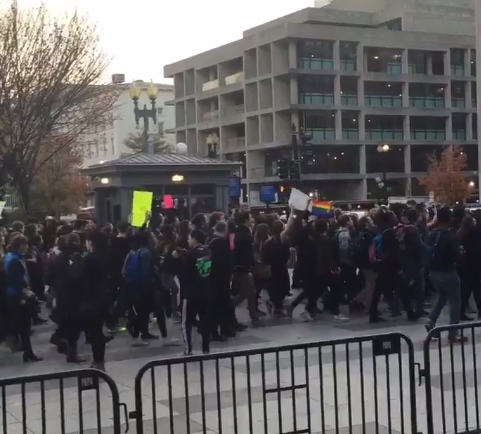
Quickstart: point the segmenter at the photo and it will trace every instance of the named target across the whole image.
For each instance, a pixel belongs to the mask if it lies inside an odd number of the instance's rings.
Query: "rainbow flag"
[[[316,201],[312,201],[312,207],[311,214],[320,217],[328,218],[332,218],[334,214],[333,211],[333,202],[331,201],[322,201],[314,200]]]

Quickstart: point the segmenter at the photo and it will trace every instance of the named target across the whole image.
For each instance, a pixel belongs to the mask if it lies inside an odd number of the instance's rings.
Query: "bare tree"
[[[52,17],[44,4],[38,8],[19,10],[16,0],[11,0],[9,9],[0,17],[0,156],[10,181],[20,194],[26,211],[31,212],[31,186],[36,173],[57,153],[74,144],[81,144],[82,138],[101,128],[105,128],[106,121],[112,116],[112,110],[118,98],[118,89],[112,85],[101,85],[100,80],[109,62],[109,58],[100,46],[97,28],[77,12],[61,17]]]

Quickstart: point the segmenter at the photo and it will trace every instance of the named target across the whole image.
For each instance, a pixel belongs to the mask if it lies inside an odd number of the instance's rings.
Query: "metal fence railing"
[[[135,395],[136,409],[129,416],[136,420],[137,433],[155,433],[172,434],[181,432],[187,434],[204,432],[233,433],[295,433],[328,432],[342,428],[350,433],[383,431],[405,433],[416,433],[416,407],[413,345],[410,339],[399,333],[388,334],[223,353],[166,359],[149,362],[138,373],[135,382]]]
[[[424,369],[422,373],[425,380],[425,393],[428,434],[467,433],[481,433],[480,400],[481,372],[477,372],[480,356],[476,347],[481,341],[481,336],[475,332],[481,329],[481,322],[475,322],[458,325],[443,326],[432,330],[424,342]],[[449,339],[454,335],[458,335],[458,339]]]
[[[58,434],[94,432],[100,434],[107,431],[112,434],[121,434],[121,426],[120,410],[122,406],[127,416],[127,407],[119,402],[119,393],[115,382],[105,373],[92,369],[80,370],[50,374],[45,374],[5,379],[0,379],[0,425],[2,434],[32,433],[41,434]],[[128,419],[126,428],[128,431]]]
[[[481,433],[480,399],[477,345],[480,341],[481,322],[435,328],[427,335],[422,352],[424,366],[419,371],[419,386],[425,378],[424,387],[416,387],[416,367],[413,341],[401,333],[393,333],[186,357],[169,358],[149,362],[136,374],[133,401],[135,406],[128,415],[126,405],[119,402],[119,391],[114,381],[105,373],[91,369],[6,379],[0,380],[0,432],[8,434],[122,433],[121,408],[135,423],[137,434],[191,434],[212,432],[238,434],[369,433],[416,434],[466,434]],[[455,334],[467,339],[448,339]],[[126,419],[125,432],[130,427]]]

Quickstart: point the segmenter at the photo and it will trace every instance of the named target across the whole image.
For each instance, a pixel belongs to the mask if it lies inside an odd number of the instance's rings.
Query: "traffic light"
[[[302,134],[301,138],[300,157],[301,173],[305,174],[314,173],[313,168],[316,164],[315,155],[312,142],[312,138],[310,135]]]
[[[289,178],[296,181],[300,180],[300,166],[298,161],[293,160],[289,160]]]
[[[285,159],[279,159],[277,162],[277,173],[280,179],[289,179],[289,160]]]

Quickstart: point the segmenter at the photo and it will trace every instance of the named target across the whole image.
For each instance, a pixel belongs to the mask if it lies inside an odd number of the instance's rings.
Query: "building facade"
[[[143,121],[139,121],[139,126],[136,125],[133,111],[134,107],[129,91],[130,84],[116,84],[119,88],[119,97],[107,126],[92,133],[84,141],[84,167],[116,159],[133,151],[126,146],[125,141],[131,135],[137,136],[143,132]],[[174,107],[165,103],[174,97],[174,85],[162,84],[156,84],[158,94],[156,102],[157,112],[157,121],[156,125],[149,119],[149,133],[153,139],[160,138],[166,141],[173,149],[175,145],[175,133],[167,132],[175,126],[175,120]],[[139,109],[146,104],[149,109],[151,104],[147,94],[147,88],[150,83],[137,81],[137,85],[143,90],[139,100]]]
[[[426,170],[428,156],[441,153],[446,145],[460,144],[468,157],[467,174],[474,176],[478,169],[474,3],[466,0],[434,0],[334,0],[328,6],[305,9],[244,32],[242,39],[167,66],[164,75],[174,79],[175,134],[177,142],[186,142],[190,154],[207,155],[207,140],[214,132],[220,138],[218,152],[223,159],[243,162],[243,183],[251,204],[258,202],[261,185],[281,184],[275,170],[277,159],[292,155],[291,138],[293,126],[313,135],[315,166],[302,179],[306,189],[316,190],[322,198],[337,200],[374,199],[383,195],[376,181],[386,171],[390,196],[422,196],[426,194],[419,182]],[[389,145],[389,152],[378,153],[379,144]]]

